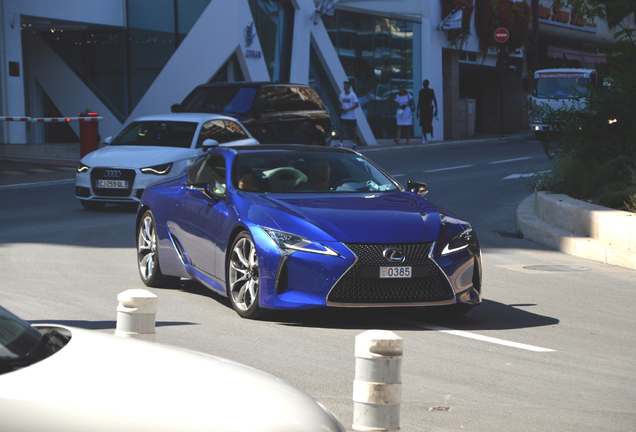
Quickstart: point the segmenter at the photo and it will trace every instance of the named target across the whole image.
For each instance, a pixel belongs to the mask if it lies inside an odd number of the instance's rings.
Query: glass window
[[[362,109],[374,134],[378,138],[392,136],[396,133],[395,113],[396,107],[393,100],[398,91],[398,83],[405,83],[407,91],[414,96],[414,66],[419,64],[419,53],[414,52],[413,33],[419,34],[421,25],[407,21],[354,13],[346,11],[336,11],[333,17],[322,16],[323,22],[338,54],[341,62],[354,91],[360,100]],[[320,74],[312,54],[312,68],[310,72],[310,81]],[[337,106],[337,95],[335,100],[328,100],[321,94],[328,106],[332,105]],[[334,121],[339,121],[336,115]]]
[[[254,173],[258,190],[275,193],[344,193],[367,192],[394,192],[398,190],[398,186],[379,169],[368,160],[356,154],[311,152],[293,152],[281,151],[277,152],[240,154],[236,157],[235,167],[240,171],[247,167]]]
[[[583,86],[589,86],[589,75],[582,73],[540,73],[537,79],[535,79],[533,91],[533,96],[540,98],[576,98],[587,94],[587,88]]]
[[[216,140],[219,144],[227,142],[227,135],[224,124],[223,120],[219,119],[220,120],[212,120],[205,122],[202,126],[199,136],[197,144],[197,148],[201,147],[204,140],[209,139]]]
[[[190,100],[185,102],[182,108],[184,112],[197,112],[223,114],[246,114],[252,107],[257,91],[254,87],[223,86],[213,86],[211,87],[201,87],[198,94],[195,94]]]
[[[218,119],[216,120],[211,120],[203,124],[199,136],[197,143],[197,148],[202,147],[203,141],[207,139],[211,139],[215,140],[220,144],[226,143],[239,140],[248,139],[248,136],[237,122],[228,120]]]
[[[324,106],[315,92],[311,88],[303,87],[289,87],[277,86],[278,90],[274,105],[274,110],[278,112],[297,111],[325,110]]]
[[[245,139],[249,139],[249,137],[238,123],[233,121],[228,120],[224,120],[225,125],[228,135],[228,141],[236,141]]]
[[[198,125],[197,123],[189,122],[151,121],[142,121],[140,122],[133,122],[120,132],[110,144],[111,145],[157,146],[187,148],[191,147],[195,132]]]
[[[209,4],[211,0],[176,0],[177,6],[177,23],[178,43],[180,44],[196,22],[205,9]]]
[[[126,0],[128,30],[100,31],[48,31],[39,33],[60,56],[119,120],[123,122],[129,115],[173,54],[178,44],[189,31],[211,0]],[[234,77],[242,77],[242,71],[235,66]],[[239,63],[234,59],[233,64]]]
[[[289,82],[294,19],[294,8],[289,0],[248,0],[263,54],[269,73],[272,82]]]
[[[226,169],[225,158],[221,155],[217,153],[212,153],[204,156],[191,167],[188,171],[187,178],[187,183],[191,185],[193,184],[210,183],[210,188],[216,193],[222,193],[225,191],[226,183]]]

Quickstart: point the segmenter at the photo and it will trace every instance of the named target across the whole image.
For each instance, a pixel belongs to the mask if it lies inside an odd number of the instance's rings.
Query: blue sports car
[[[405,188],[382,169],[359,153],[348,149],[293,145],[215,147],[197,160],[184,174],[146,187],[141,199],[136,224],[138,263],[141,279],[149,287],[173,286],[182,278],[190,278],[227,297],[238,314],[246,318],[260,318],[271,309],[296,310],[323,307],[437,306],[449,314],[462,314],[481,302],[481,254],[477,237],[469,223],[436,206],[422,196],[428,191],[427,184],[409,181]]]

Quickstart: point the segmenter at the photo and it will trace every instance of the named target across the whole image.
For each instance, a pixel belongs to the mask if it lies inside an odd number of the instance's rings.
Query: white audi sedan
[[[75,194],[85,208],[92,210],[102,209],[107,203],[138,203],[144,190],[149,184],[181,174],[200,156],[209,148],[218,146],[259,144],[237,120],[231,117],[211,114],[175,113],[141,117],[136,119],[126,126],[115,138],[109,137],[104,140],[108,145],[85,156],[79,163],[76,176]]]
[[[137,432],[142,431],[165,432],[346,432],[341,423],[314,398],[277,378],[255,369],[213,356],[154,343],[119,337],[99,332],[52,324],[30,325],[0,306],[0,431],[93,432]]]

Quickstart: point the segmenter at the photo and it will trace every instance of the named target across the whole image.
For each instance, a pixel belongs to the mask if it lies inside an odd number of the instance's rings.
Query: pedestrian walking
[[[423,143],[428,143],[427,134],[430,134],[430,140],[433,141],[435,140],[432,123],[434,117],[437,117],[438,113],[438,106],[434,90],[429,87],[429,80],[423,80],[423,87],[419,93],[418,102],[416,110],[417,117],[420,119],[420,126],[422,127],[423,135]]]
[[[343,141],[347,129],[352,129],[353,149],[356,149],[357,145],[357,119],[355,109],[359,107],[359,101],[357,96],[351,89],[351,85],[349,81],[344,81],[344,90],[339,97],[341,116],[340,141],[338,146],[343,147]]]
[[[410,130],[413,124],[413,116],[410,107],[413,103],[413,96],[405,90],[405,84],[398,84],[398,94],[394,100],[397,105],[396,117],[397,123],[397,137],[394,141],[398,144],[400,144],[402,126],[405,130],[406,140],[406,144],[409,144]]]

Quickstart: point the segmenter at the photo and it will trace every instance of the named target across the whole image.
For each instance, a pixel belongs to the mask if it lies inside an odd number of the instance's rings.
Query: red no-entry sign
[[[509,31],[505,28],[497,28],[499,29],[495,30],[494,36],[495,40],[499,43],[504,43],[508,40],[509,36]]]

